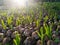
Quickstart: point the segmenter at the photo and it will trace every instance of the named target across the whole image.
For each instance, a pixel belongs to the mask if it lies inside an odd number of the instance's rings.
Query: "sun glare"
[[[14,5],[19,6],[26,6],[26,4],[27,0],[13,0]]]

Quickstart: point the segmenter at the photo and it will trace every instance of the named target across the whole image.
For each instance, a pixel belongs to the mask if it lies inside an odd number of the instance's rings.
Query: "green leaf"
[[[15,45],[17,45],[17,43],[15,39],[13,39]]]
[[[3,20],[1,18],[1,21],[3,29],[6,29],[6,26]]]

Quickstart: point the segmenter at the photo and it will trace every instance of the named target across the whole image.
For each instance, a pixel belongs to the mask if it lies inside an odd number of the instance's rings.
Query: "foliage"
[[[43,45],[43,41],[45,40],[43,40],[45,33],[44,35],[43,28],[42,26],[39,31],[40,32],[37,31],[38,36],[41,38],[42,44]]]
[[[16,32],[15,39],[13,39],[14,45],[20,45],[20,39],[21,41],[20,36],[18,33],[18,32]]]
[[[52,26],[50,24],[49,26],[46,24],[44,24],[45,33],[51,40],[52,36]]]
[[[6,26],[3,20],[1,18],[1,22],[3,29],[6,29]]]
[[[19,24],[20,26],[20,21],[19,17],[17,17],[16,22],[17,27]]]

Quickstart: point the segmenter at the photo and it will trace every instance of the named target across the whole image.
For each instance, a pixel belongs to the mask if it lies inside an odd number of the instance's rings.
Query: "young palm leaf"
[[[46,32],[45,33],[51,40],[52,32],[52,26],[51,25],[49,26],[46,24],[44,24],[44,28]]]
[[[37,31],[38,36],[41,38],[42,44],[43,45],[44,40],[43,39],[45,34],[43,32],[43,27],[41,27],[40,30],[40,32]]]
[[[3,20],[1,18],[1,22],[3,29],[6,29],[6,26]]]
[[[13,39],[14,45],[20,45],[20,39],[21,41],[20,36],[18,33],[18,31],[15,36],[15,39]]]

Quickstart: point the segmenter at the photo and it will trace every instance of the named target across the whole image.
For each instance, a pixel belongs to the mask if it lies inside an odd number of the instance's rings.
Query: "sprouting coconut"
[[[27,37],[25,41],[24,40],[24,45],[31,45],[32,44],[31,39],[31,37]]]
[[[46,43],[49,39],[49,38],[46,34],[44,37],[44,41],[46,41]]]
[[[37,41],[39,38],[37,32],[36,31],[32,33],[32,38],[36,39]]]
[[[36,45],[42,45],[41,42],[42,44],[41,40],[38,40]]]
[[[46,34],[44,37],[44,45],[47,45],[47,40],[48,42],[49,38]]]
[[[7,30],[2,29],[2,34],[3,32],[6,36],[6,32]]]
[[[31,36],[31,30],[27,29],[25,29],[24,34],[24,35],[28,37],[29,36]]]
[[[4,36],[4,34],[2,33],[0,33],[0,42],[3,40]]]
[[[55,45],[53,41],[52,40],[48,40],[47,45]]]
[[[8,37],[5,37],[3,40],[2,44],[5,45],[12,42],[9,42],[12,40]]]
[[[18,30],[21,34],[23,34],[25,30],[25,28],[20,28],[22,29]]]
[[[7,37],[10,37],[12,33],[11,29],[10,31],[9,29],[6,34]]]
[[[0,23],[0,32],[2,32],[2,25]]]
[[[36,26],[35,22],[32,23],[34,29]]]
[[[13,38],[15,38],[15,34],[19,31],[15,31],[11,34],[11,38],[15,39]]]
[[[53,41],[56,37],[56,34],[53,34],[52,37]]]

